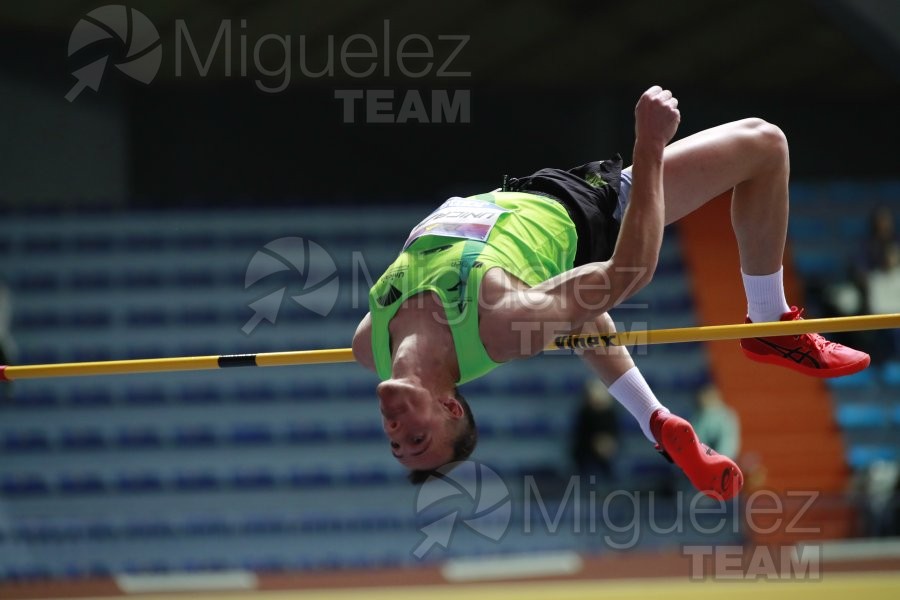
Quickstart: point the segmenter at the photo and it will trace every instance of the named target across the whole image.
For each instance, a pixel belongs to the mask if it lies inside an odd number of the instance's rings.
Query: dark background
[[[499,183],[502,173],[518,174],[544,166],[568,166],[620,152],[627,157],[633,138],[632,108],[640,92],[656,82],[674,90],[681,102],[683,120],[679,136],[744,116],[759,116],[780,125],[790,137],[794,178],[874,178],[896,176],[900,63],[900,4],[889,0],[767,0],[748,2],[701,0],[584,1],[318,1],[129,2],[127,6],[145,13],[159,31],[163,52],[161,71],[147,86],[108,66],[98,93],[86,88],[72,104],[63,98],[75,82],[72,72],[100,53],[109,53],[111,65],[122,58],[126,43],[116,40],[66,56],[69,36],[78,20],[103,2],[47,1],[0,4],[0,152],[0,202],[21,211],[48,204],[141,206],[281,204],[380,201],[433,203],[445,194],[474,192]],[[470,36],[450,68],[469,71],[470,76],[409,78],[397,73],[354,79],[343,74],[338,61],[335,77],[310,78],[300,72],[299,39],[305,38],[306,64],[316,70],[325,62],[329,36],[333,36],[336,58],[346,37],[365,33],[380,43],[385,20],[390,21],[392,49],[404,34],[421,34],[434,43],[437,64],[457,44],[438,40],[441,33]],[[243,33],[250,48],[263,34],[291,35],[292,82],[282,93],[266,93],[256,88],[255,78],[274,85],[281,77],[225,75],[221,48],[204,78],[184,56],[182,77],[174,75],[176,22],[181,20],[204,58],[223,19],[232,19],[232,47],[236,53]],[[365,123],[363,106],[357,106],[357,123],[344,123],[338,89],[394,89],[398,106],[406,90],[417,89],[427,99],[433,89],[470,90],[470,123]],[[284,61],[283,47],[263,43],[260,62],[275,66]]]

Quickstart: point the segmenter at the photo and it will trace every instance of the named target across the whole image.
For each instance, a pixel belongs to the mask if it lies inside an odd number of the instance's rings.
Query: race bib
[[[509,211],[493,203],[472,198],[453,197],[449,199],[416,226],[411,232],[403,247],[405,251],[416,239],[428,235],[452,237],[486,242],[499,216]]]

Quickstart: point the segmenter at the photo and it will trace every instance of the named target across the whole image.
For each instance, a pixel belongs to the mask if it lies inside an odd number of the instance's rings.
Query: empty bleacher
[[[793,185],[789,237],[798,274],[807,281],[821,286],[841,283],[848,279],[851,267],[859,262],[868,238],[871,215],[880,205],[893,208],[896,221],[900,221],[900,182],[861,182],[839,181]],[[855,375],[827,381],[834,401],[835,418],[844,435],[848,466],[860,472],[879,460],[897,461],[900,456],[900,357],[895,355]],[[822,316],[820,298],[808,293],[807,303],[815,316]]]
[[[415,511],[415,491],[387,449],[374,396],[375,376],[354,364],[17,381],[0,407],[0,578],[67,577],[109,573],[249,568],[263,570],[312,569],[412,563],[411,551],[422,539]],[[13,215],[0,222],[0,251],[5,258],[3,272],[14,300],[12,332],[18,347],[17,364],[346,347],[366,307],[367,278],[377,276],[396,254],[407,230],[422,216],[405,209],[337,213],[324,211],[174,212]],[[482,432],[475,457],[505,477],[513,497],[522,495],[522,477],[533,472],[569,476],[568,433],[587,370],[575,356],[560,353],[510,365],[464,387]],[[289,298],[304,293],[301,274],[275,275],[244,288],[249,260],[270,241],[290,235],[311,240],[330,252],[340,284],[334,309],[321,317]],[[613,315],[628,328],[693,326],[689,287],[674,231],[667,236],[655,281]],[[664,402],[674,410],[690,415],[694,393],[709,377],[700,345],[643,349],[637,359]],[[447,553],[512,552],[569,547],[603,552],[602,531],[593,536],[553,533],[525,535],[514,526],[501,544],[473,536],[471,543],[454,545]],[[620,411],[625,436],[619,469],[624,489],[645,489],[647,473],[668,469],[624,411]],[[262,321],[249,335],[241,330],[255,313],[248,305],[281,286],[288,288],[275,323]],[[645,544],[678,543],[648,535]]]

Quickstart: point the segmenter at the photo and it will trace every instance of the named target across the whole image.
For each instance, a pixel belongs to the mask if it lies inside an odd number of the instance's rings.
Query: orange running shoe
[[[743,353],[750,359],[758,362],[783,366],[801,373],[815,377],[826,378],[838,377],[853,374],[866,368],[870,363],[870,355],[834,342],[829,341],[819,334],[792,335],[741,339],[740,343]],[[790,321],[802,319],[803,310],[793,306],[790,311],[781,316],[781,321]],[[751,322],[748,316],[745,322]]]
[[[700,443],[690,423],[677,415],[658,409],[651,417],[650,424],[652,433],[658,442],[656,448],[669,460],[681,468],[693,485],[704,494],[715,499],[727,500],[738,494],[743,484],[743,476],[738,466],[729,458],[716,452],[705,444]]]

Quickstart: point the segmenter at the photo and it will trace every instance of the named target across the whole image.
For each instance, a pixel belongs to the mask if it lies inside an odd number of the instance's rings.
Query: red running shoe
[[[750,359],[758,362],[783,366],[807,375],[823,378],[839,377],[859,372],[870,365],[870,356],[863,352],[827,340],[819,334],[803,334],[757,338],[749,338],[740,340],[742,351]],[[781,321],[790,321],[802,319],[803,310],[793,306],[790,311],[781,316]],[[745,322],[751,322],[748,316]]]
[[[662,410],[657,410],[651,417],[650,424],[652,433],[658,442],[656,448],[669,460],[681,468],[694,486],[706,495],[715,499],[727,500],[733,497],[741,490],[743,483],[743,475],[737,465],[729,458],[716,452],[705,444],[700,443],[690,423],[681,417]]]

